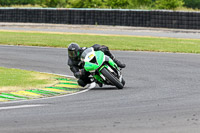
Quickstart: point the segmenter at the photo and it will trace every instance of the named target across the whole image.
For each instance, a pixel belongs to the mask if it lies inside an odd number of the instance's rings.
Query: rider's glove
[[[81,76],[85,75],[85,71],[86,70],[82,69],[81,70],[75,73],[74,75],[76,78],[80,78]]]
[[[75,77],[79,79],[81,77],[80,72],[76,72],[74,75]]]

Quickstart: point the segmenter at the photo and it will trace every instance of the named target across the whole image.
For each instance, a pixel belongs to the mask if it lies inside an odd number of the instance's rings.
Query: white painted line
[[[34,99],[23,100],[15,101],[1,102],[0,101],[0,106],[2,104],[11,103],[15,103],[28,102],[41,100],[45,100],[59,98],[64,97],[71,96],[79,94],[86,92],[90,90],[96,86],[96,83],[91,83],[89,87],[86,89],[85,90],[74,93],[64,95],[49,97]]]
[[[45,100],[58,98],[70,96],[80,94],[88,91],[92,89],[93,88],[87,88],[89,89],[85,89],[85,90],[74,93],[63,95],[56,96],[50,97],[40,98],[36,99],[32,99],[24,100],[14,101],[0,102],[0,106],[2,104],[12,103],[16,103],[29,102],[34,101]]]
[[[63,76],[68,78],[74,78],[75,79],[75,77],[74,76],[70,76],[71,75],[55,74],[55,73],[49,73],[49,72],[40,72],[40,73],[48,73],[48,74],[58,75],[58,76]],[[39,72],[39,71],[38,71]]]
[[[34,101],[42,100],[51,99],[58,98],[70,96],[80,94],[86,92],[90,90],[96,86],[96,83],[92,82],[94,83],[91,83],[87,89],[74,93],[63,95],[56,96],[50,97],[40,98],[36,99],[32,99],[24,100],[14,101],[0,102],[0,105],[8,103],[18,103],[27,102],[31,101],[29,102]],[[57,74],[54,75],[58,75],[68,77],[72,77],[72,76]],[[40,73],[44,73],[46,72],[42,72]],[[48,74],[52,74],[54,73],[50,73]]]
[[[0,107],[0,110],[6,110],[13,109],[26,108],[34,107],[45,106],[40,104],[39,104],[37,105],[24,105],[14,106]]]

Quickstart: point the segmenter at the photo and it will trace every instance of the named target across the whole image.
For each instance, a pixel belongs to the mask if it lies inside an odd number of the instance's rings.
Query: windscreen
[[[92,49],[94,48],[87,48],[83,53],[82,52],[81,59],[85,59],[86,55],[94,50]]]

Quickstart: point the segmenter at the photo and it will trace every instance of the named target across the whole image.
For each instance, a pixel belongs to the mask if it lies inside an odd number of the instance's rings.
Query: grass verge
[[[5,92],[18,91],[28,89],[39,88],[37,89],[42,88],[48,86],[50,86],[56,84],[58,81],[54,78],[60,76],[54,76],[56,75],[42,73],[30,71],[23,70],[17,69],[11,69],[0,67],[0,92]]]
[[[52,33],[30,32],[26,32],[12,31],[14,32],[6,31],[0,31],[0,44],[17,45],[37,46],[58,47],[67,47],[71,42],[75,42],[81,45],[81,46],[88,47],[94,44],[99,44],[108,46],[110,49],[115,50],[123,50],[144,51],[148,51],[167,52],[171,52],[192,53],[200,53],[200,39],[178,39],[174,38],[152,37],[145,37],[129,36],[107,35],[91,35],[81,34],[59,33]]]

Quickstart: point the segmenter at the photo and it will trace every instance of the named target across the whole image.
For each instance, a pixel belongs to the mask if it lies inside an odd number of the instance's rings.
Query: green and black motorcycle
[[[125,81],[122,76],[120,69],[117,65],[110,57],[106,55],[101,51],[93,51],[95,50],[91,47],[89,48],[88,48],[82,53],[81,57],[81,61],[84,62],[84,68],[86,71],[91,73],[93,81],[97,83],[97,84],[101,83],[99,84],[111,85],[115,86],[119,89],[123,89],[124,85],[125,85]]]

